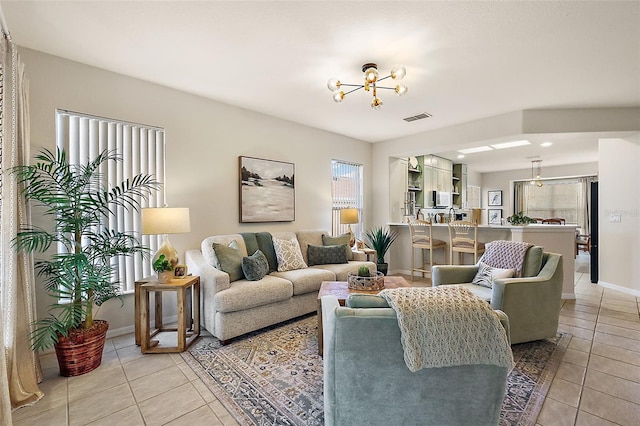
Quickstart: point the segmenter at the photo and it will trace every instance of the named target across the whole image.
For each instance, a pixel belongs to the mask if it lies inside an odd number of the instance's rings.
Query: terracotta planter
[[[71,330],[68,336],[64,337],[59,337],[59,341],[55,346],[56,353],[60,370],[60,375],[66,377],[78,376],[89,372],[95,369],[101,364],[104,345],[108,328],[108,322],[101,320],[94,320],[93,327],[87,330],[80,328]]]

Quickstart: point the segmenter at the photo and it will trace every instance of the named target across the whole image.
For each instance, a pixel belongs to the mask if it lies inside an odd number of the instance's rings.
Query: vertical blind
[[[156,127],[115,120],[62,110],[56,110],[56,148],[65,150],[70,164],[86,164],[104,150],[114,151],[121,156],[122,161],[104,163],[100,173],[104,179],[105,188],[110,188],[117,185],[121,182],[138,174],[150,174],[159,182],[165,182],[165,148],[164,129]],[[133,291],[135,280],[152,275],[151,262],[137,256],[119,257],[113,260],[116,273],[114,280],[120,281],[123,293]],[[119,205],[109,216],[104,218],[104,225],[119,232],[132,232],[140,237],[140,211],[127,211]],[[163,207],[165,203],[165,192],[163,188],[153,192],[147,201],[138,198],[142,207]],[[152,254],[160,245],[160,236],[143,235],[141,239],[142,245],[150,248]]]
[[[353,224],[350,226],[357,238],[362,238],[363,220],[363,166],[359,164],[336,160],[332,160],[332,235],[338,235],[346,232],[349,226],[340,224],[340,210],[347,208],[354,208],[358,209],[360,221],[358,224]]]

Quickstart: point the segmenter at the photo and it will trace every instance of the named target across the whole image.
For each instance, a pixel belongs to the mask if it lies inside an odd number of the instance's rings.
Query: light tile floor
[[[102,366],[96,370],[80,377],[64,378],[59,376],[55,355],[51,354],[41,357],[45,378],[40,387],[46,396],[36,405],[14,411],[14,425],[183,425],[237,425],[237,423],[205,385],[184,362],[179,354],[163,354],[143,355],[135,344],[133,334],[107,340]],[[560,319],[560,330],[572,333],[573,337],[551,387],[537,421],[541,426],[570,425],[640,425],[640,299],[591,284],[584,259],[579,256],[576,271],[576,301],[564,301]]]

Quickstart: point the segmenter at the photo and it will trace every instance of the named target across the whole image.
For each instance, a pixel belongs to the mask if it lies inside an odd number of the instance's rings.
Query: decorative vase
[[[54,345],[60,370],[60,375],[64,377],[71,377],[81,375],[89,372],[97,368],[101,364],[104,345],[108,328],[108,322],[103,320],[94,320],[93,326],[85,331],[83,322],[78,329],[71,329],[68,336],[59,336],[59,341]]]
[[[171,271],[165,271],[161,272],[158,272],[158,282],[164,284],[169,282],[173,275],[173,272]]]
[[[355,273],[349,272],[347,279],[349,289],[355,290],[374,291],[378,291],[384,289],[384,275],[380,272],[376,272],[374,276],[366,277],[360,276]]]

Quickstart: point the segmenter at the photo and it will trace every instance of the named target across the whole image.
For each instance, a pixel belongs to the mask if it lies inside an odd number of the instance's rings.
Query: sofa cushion
[[[276,254],[273,246],[272,237],[271,233],[267,232],[259,232],[255,234],[259,250],[263,252],[268,262],[269,266],[269,272],[277,271],[278,264]]]
[[[526,254],[524,262],[523,269],[521,276],[524,277],[533,277],[537,276],[541,269],[542,265],[543,251],[543,247],[539,246],[535,246],[528,249]]]
[[[240,249],[235,241],[231,241],[228,245],[213,243],[214,252],[219,263],[220,269],[228,274],[230,282],[236,281],[245,278],[242,269],[242,264],[243,254],[241,249]]]
[[[269,267],[268,262],[264,254],[260,250],[256,250],[255,253],[247,257],[243,257],[242,262],[242,269],[243,273],[247,280],[252,281],[256,281],[261,279],[268,273]]]
[[[213,301],[215,312],[232,312],[249,309],[268,304],[290,299],[293,294],[293,286],[290,281],[270,275],[267,275],[260,280],[256,281],[239,280],[232,283],[230,288],[216,293]]]
[[[247,254],[250,255],[254,254],[259,248],[257,240],[256,233],[240,233],[245,243]]]
[[[308,245],[313,245],[320,246],[324,245],[322,241],[322,235],[327,232],[320,230],[303,230],[295,233],[297,239],[299,243],[305,262],[308,262],[307,253],[308,255]]]
[[[213,247],[213,243],[228,245],[233,241],[236,241],[239,246],[243,251],[243,256],[247,256],[246,249],[243,238],[240,234],[229,234],[231,235],[211,236],[204,239],[201,244],[201,251],[205,260],[212,266],[221,271],[221,268]]]
[[[273,237],[273,243],[278,263],[278,271],[280,272],[298,269],[306,268],[307,266],[302,256],[298,242],[296,239],[290,240],[283,240]]]
[[[513,269],[507,269],[495,268],[488,265],[482,262],[478,262],[478,270],[472,282],[474,284],[489,288],[493,288],[493,283],[495,279],[504,278],[510,278],[514,276],[515,270]]]
[[[345,251],[347,255],[347,260],[353,260],[353,253],[350,247],[350,240],[351,236],[348,232],[335,237],[328,235],[324,234],[322,235],[323,245],[327,246],[334,245],[345,245]]]
[[[349,272],[357,273],[359,266],[368,266],[371,273],[376,273],[376,267],[373,262],[363,261],[351,261],[345,264],[333,264],[317,265],[310,267],[316,269],[322,269],[333,272],[336,276],[335,281],[347,281],[347,276]]]
[[[310,268],[309,268],[281,272],[274,272],[271,275],[291,281],[293,285],[293,294],[298,295],[318,291],[323,281],[335,281],[336,277],[333,272],[326,270]]]
[[[348,262],[345,250],[346,245],[334,245],[322,246],[308,245],[307,262],[309,266],[327,264],[343,264]]]

